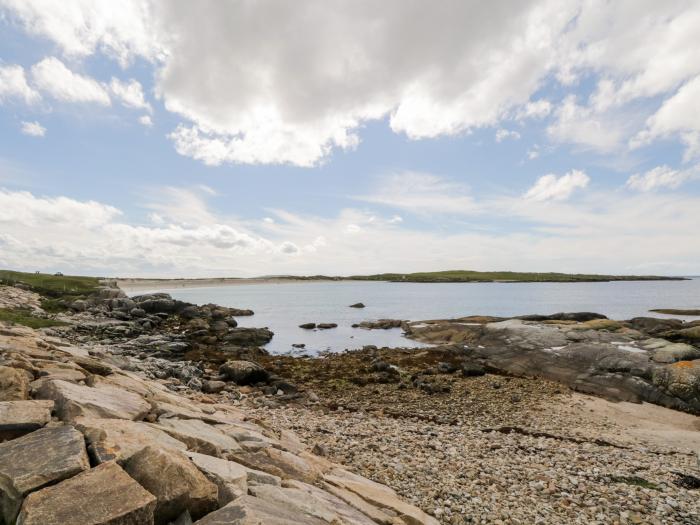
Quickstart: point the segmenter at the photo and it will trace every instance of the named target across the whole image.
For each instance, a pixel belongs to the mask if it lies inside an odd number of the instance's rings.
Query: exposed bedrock
[[[551,316],[528,316],[507,320],[479,317],[408,323],[405,327],[408,336],[420,341],[439,344],[447,343],[464,345],[470,357],[496,370],[516,375],[537,376],[561,382],[579,391],[603,396],[610,399],[639,402],[645,401],[693,413],[700,413],[700,348],[694,345],[695,331],[700,329],[678,320],[638,318],[626,322],[614,321],[597,314],[558,314]]]

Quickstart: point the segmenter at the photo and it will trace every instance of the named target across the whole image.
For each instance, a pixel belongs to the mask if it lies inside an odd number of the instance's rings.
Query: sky
[[[700,274],[700,2],[675,0],[551,1],[386,0],[382,1],[188,0],[0,0],[0,268],[107,276],[180,277],[337,274],[341,275],[457,269],[687,275]]]

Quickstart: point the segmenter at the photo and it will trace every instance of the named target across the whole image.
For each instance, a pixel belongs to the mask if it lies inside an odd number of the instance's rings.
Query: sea
[[[681,281],[639,281],[568,283],[409,283],[350,281],[299,281],[183,288],[162,288],[145,291],[126,291],[133,295],[158,291],[170,293],[174,298],[198,304],[213,303],[223,306],[252,309],[256,315],[237,318],[240,326],[267,327],[276,334],[265,349],[274,354],[316,354],[327,351],[336,352],[368,345],[395,347],[417,347],[422,345],[403,337],[401,329],[369,330],[351,327],[360,321],[388,318],[414,321],[463,317],[471,315],[510,316],[584,311],[601,313],[613,319],[627,319],[639,316],[671,317],[649,311],[656,308],[700,308],[700,277]],[[298,327],[304,323],[338,323],[338,328],[323,330],[305,330]],[[352,308],[348,305],[362,302],[366,308]],[[294,344],[304,344],[304,349],[294,348]],[[689,321],[700,317],[685,317]]]

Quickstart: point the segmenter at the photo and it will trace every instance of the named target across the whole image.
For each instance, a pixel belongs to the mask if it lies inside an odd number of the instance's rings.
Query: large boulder
[[[155,525],[164,525],[174,520],[186,510],[194,520],[216,509],[218,489],[216,485],[207,479],[183,453],[177,451],[153,448],[149,446],[134,454],[124,466],[126,472],[158,499],[154,515]]]
[[[75,422],[76,428],[82,432],[85,437],[91,457],[98,463],[114,460],[121,464],[128,460],[135,454],[149,446],[165,449],[186,451],[187,446],[180,441],[146,423],[118,419],[78,418]]]
[[[248,385],[267,381],[269,377],[269,373],[261,366],[255,362],[239,360],[235,360],[226,362],[220,366],[219,372],[229,380],[234,382],[239,385]]]
[[[195,525],[253,525],[257,524],[274,525],[328,525],[328,522],[324,521],[294,507],[284,507],[273,501],[268,501],[250,495],[246,495],[241,497],[219,510],[209,514],[202,519],[197,521]]]
[[[47,400],[26,400],[22,401],[4,401],[0,402],[0,441],[12,439],[36,430],[46,425],[51,419],[51,411],[54,405],[53,401]]]
[[[258,328],[239,327],[230,329],[224,339],[227,343],[240,346],[262,346],[270,342],[273,336],[273,332],[266,328]]]
[[[28,374],[25,370],[3,366],[0,366],[0,401],[12,401],[28,399],[29,389],[29,384],[30,380]]]
[[[105,384],[100,384],[95,387],[84,386],[61,380],[49,380],[39,387],[35,397],[39,399],[49,399],[54,401],[56,413],[61,420],[71,421],[80,416],[99,418],[109,418],[133,420],[141,419],[151,410],[151,405],[139,395],[120,388],[116,388]]]
[[[0,444],[0,502],[5,523],[13,523],[23,500],[29,493],[71,477],[90,468],[82,434],[69,426],[41,429],[19,438]]]
[[[108,462],[59,483],[30,494],[24,501],[17,521],[18,525],[153,525],[154,511],[157,499],[114,462]]]
[[[666,319],[647,317],[636,317],[628,321],[628,324],[634,329],[649,335],[654,336],[659,335],[672,330],[676,330],[681,328],[683,324],[682,320],[674,319]]]

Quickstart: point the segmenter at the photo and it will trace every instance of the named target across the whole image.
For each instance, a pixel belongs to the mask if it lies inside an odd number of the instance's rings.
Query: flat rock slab
[[[0,489],[3,514],[6,523],[14,523],[14,519],[24,497],[28,494],[47,485],[69,478],[90,468],[89,461],[85,447],[83,435],[71,426],[41,429],[11,441],[0,444]]]
[[[268,447],[262,450],[254,451],[243,450],[232,454],[230,458],[252,469],[260,470],[284,479],[297,479],[307,482],[312,483],[319,479],[326,470],[330,470],[331,464],[326,460],[305,452],[295,454],[272,447]]]
[[[21,525],[152,525],[156,498],[125,472],[114,462],[105,463],[62,482],[33,493],[26,498],[20,512],[17,523]]]
[[[250,491],[252,495],[286,508],[293,508],[329,523],[342,523],[348,525],[375,525],[375,522],[366,515],[337,497],[325,491],[311,485],[296,481],[285,482],[284,488],[267,485],[251,487]]]
[[[242,450],[237,441],[233,438],[225,434],[213,426],[196,419],[189,420],[164,418],[159,420],[158,424],[151,424],[155,428],[164,431],[174,438],[185,443],[189,450],[227,459],[232,453]]]
[[[154,515],[155,525],[164,525],[176,519],[186,511],[193,519],[197,519],[218,508],[217,499],[218,489],[182,452],[146,447],[131,457],[124,467],[127,473],[158,499]]]
[[[0,441],[12,439],[36,430],[46,425],[51,419],[51,412],[55,403],[50,400],[25,400],[23,401],[6,401],[0,402]]]
[[[50,399],[55,401],[56,414],[64,421],[72,421],[76,418],[81,416],[97,418],[108,418],[134,420],[143,418],[151,409],[151,405],[139,395],[119,388],[103,385],[94,388],[76,384],[61,380],[51,380],[44,383],[38,390],[36,397],[40,399]]]
[[[397,514],[407,525],[439,525],[438,521],[418,508],[404,501],[390,488],[339,468],[324,476],[325,482],[355,494],[372,505]]]
[[[89,446],[90,455],[99,463],[114,460],[121,464],[146,447],[151,446],[158,448],[184,451],[188,448],[184,443],[157,429],[145,423],[125,420],[112,419],[78,418],[75,422],[75,427],[83,433]]]
[[[328,523],[296,508],[280,506],[278,503],[264,500],[250,495],[245,495],[219,510],[211,513],[195,523],[195,525],[256,525],[260,524],[269,525],[328,525]]]

